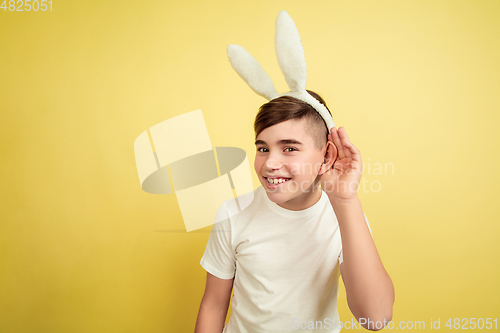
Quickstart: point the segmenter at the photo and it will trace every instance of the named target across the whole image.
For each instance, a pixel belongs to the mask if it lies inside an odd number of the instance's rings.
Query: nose
[[[265,165],[267,169],[272,170],[279,170],[283,165],[281,161],[271,154],[269,154],[268,158],[266,161]]]

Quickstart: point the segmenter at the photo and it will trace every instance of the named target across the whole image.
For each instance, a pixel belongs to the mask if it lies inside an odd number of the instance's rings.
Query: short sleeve
[[[200,264],[206,271],[219,278],[224,279],[230,279],[234,277],[235,271],[235,252],[232,246],[231,237],[231,226],[230,219],[226,218],[220,222],[214,223],[211,231],[203,257],[201,259]],[[224,203],[219,209],[217,215],[220,216],[222,210],[226,209]]]
[[[372,233],[370,225],[367,218],[365,214],[363,212],[365,219],[366,222],[371,235],[372,235]],[[339,257],[339,267],[340,265],[343,261],[343,250],[341,250]]]

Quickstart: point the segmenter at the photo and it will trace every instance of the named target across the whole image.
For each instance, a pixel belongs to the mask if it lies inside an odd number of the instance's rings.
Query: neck
[[[310,188],[305,191],[300,195],[289,201],[278,204],[281,207],[290,210],[294,211],[298,211],[306,209],[311,207],[319,201],[321,197],[322,193],[322,189],[318,187],[316,183],[313,183]]]

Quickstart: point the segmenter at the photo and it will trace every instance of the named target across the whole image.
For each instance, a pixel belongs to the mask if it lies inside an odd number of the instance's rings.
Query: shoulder
[[[229,199],[223,202],[218,209],[214,220],[214,224],[219,222],[228,221],[234,221],[239,218],[255,210],[261,201],[262,191],[261,185],[260,187],[246,193],[239,195],[235,198]]]

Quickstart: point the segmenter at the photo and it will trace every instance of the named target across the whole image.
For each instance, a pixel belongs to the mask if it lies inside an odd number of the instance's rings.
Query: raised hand
[[[332,127],[331,132],[328,136],[328,140],[334,144],[338,152],[336,160],[330,169],[322,175],[320,180],[322,189],[326,192],[331,199],[351,199],[356,197],[362,173],[362,166],[361,155],[358,149],[351,143],[344,127],[340,127],[337,131],[336,127]],[[331,149],[330,145],[328,148]]]

